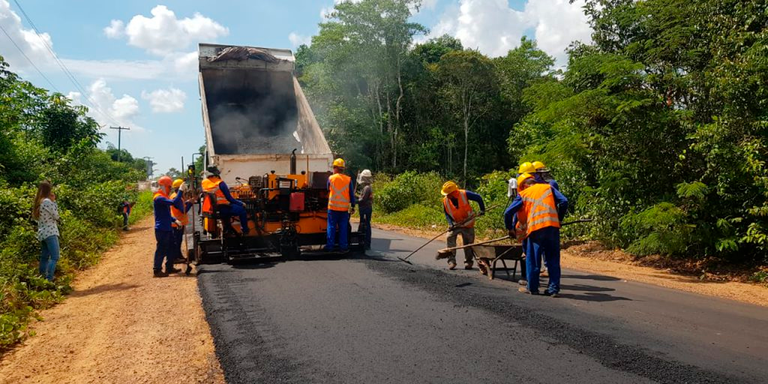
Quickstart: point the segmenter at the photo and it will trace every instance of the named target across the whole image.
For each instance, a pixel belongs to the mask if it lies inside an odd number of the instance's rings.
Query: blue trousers
[[[336,233],[338,228],[339,238],[339,246],[341,250],[347,250],[348,248],[349,213],[346,211],[335,211],[329,210],[327,217],[327,239],[326,250],[330,250],[333,249],[336,241]]]
[[[372,207],[359,207],[360,221],[358,231],[363,233],[365,237],[364,242],[366,249],[370,249],[371,244],[372,232],[371,227]]]
[[[219,205],[218,208],[222,220],[228,220],[232,217],[235,216],[239,217],[243,234],[248,234],[249,230],[247,215],[247,212],[244,207],[238,205],[232,204],[227,205]]]
[[[549,273],[549,281],[548,292],[553,293],[559,292],[561,272],[560,263],[560,239],[559,228],[551,227],[547,227],[534,232],[525,239],[523,243],[526,255],[527,288],[534,293],[539,291],[539,276],[541,269],[541,262],[543,256],[546,260],[547,266]]]
[[[184,228],[172,228],[172,238],[173,242],[171,248],[171,256],[175,258],[182,258],[184,257],[182,253],[181,247],[183,242]]]
[[[53,281],[55,269],[60,256],[60,246],[58,236],[52,235],[41,241],[41,250],[39,271],[41,275],[50,281]]]
[[[170,270],[173,265],[173,260],[174,256],[172,254],[171,248],[173,241],[172,231],[165,231],[155,229],[155,235],[157,244],[154,259],[153,269],[156,271],[162,270],[162,263],[165,258],[166,260],[166,268]]]

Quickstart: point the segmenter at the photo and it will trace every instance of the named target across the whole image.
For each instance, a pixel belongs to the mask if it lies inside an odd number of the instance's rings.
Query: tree
[[[454,115],[458,116],[464,135],[463,179],[465,184],[467,179],[467,164],[470,130],[478,120],[491,110],[493,98],[498,97],[498,83],[493,63],[490,59],[475,51],[454,51],[443,56],[438,65],[438,73],[443,85],[440,92],[449,104]]]

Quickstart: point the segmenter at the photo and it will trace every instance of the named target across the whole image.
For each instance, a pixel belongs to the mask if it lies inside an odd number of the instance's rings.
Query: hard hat
[[[173,180],[168,176],[162,176],[158,181],[158,185],[161,186],[171,187],[173,184]]]
[[[360,175],[361,177],[368,178],[372,177],[372,172],[370,170],[366,169],[362,171]]]
[[[180,187],[184,182],[184,180],[182,179],[177,179],[173,181],[172,187],[175,189]]]
[[[359,184],[370,183],[372,182],[372,174],[370,170],[367,169],[362,171],[359,175],[357,179],[357,183]]]
[[[342,158],[338,158],[333,161],[333,167],[344,168],[345,168],[345,162]]]
[[[518,172],[518,174],[533,173],[537,170],[535,169],[534,165],[530,162],[525,162],[520,165]]]
[[[220,174],[220,173],[219,169],[215,166],[211,166],[207,168],[207,172],[211,174],[209,177],[212,176],[219,176]]]
[[[519,175],[517,179],[518,189],[522,190],[524,185],[525,181],[529,179],[533,179],[533,176],[529,173],[521,173],[523,174]]]
[[[547,172],[548,170],[543,162],[538,161],[534,161],[536,162],[533,162],[533,166],[536,172]]]
[[[445,182],[441,190],[441,195],[446,196],[458,190],[459,189],[456,183],[452,181]]]

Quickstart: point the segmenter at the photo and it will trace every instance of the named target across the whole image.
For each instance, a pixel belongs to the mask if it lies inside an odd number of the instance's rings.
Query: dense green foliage
[[[132,186],[146,176],[125,150],[120,164],[111,156],[116,150],[103,151],[97,148],[102,136],[95,121],[85,115],[87,109],[70,105],[69,100],[58,94],[51,95],[16,76],[0,56],[0,166],[0,350],[25,337],[29,332],[25,325],[36,315],[35,310],[49,306],[58,301],[69,291],[73,271],[90,266],[97,262],[101,253],[108,249],[117,239],[122,220],[117,211],[118,204],[124,199],[137,201],[132,220],[151,212],[151,196],[138,194]],[[55,282],[51,283],[38,275],[39,242],[36,238],[36,225],[31,216],[37,183],[45,178],[53,183],[61,216],[60,229],[61,257]]]
[[[377,189],[377,203],[386,220],[441,225],[438,181],[453,178],[485,194],[490,204],[504,203],[503,182],[520,161],[542,160],[551,168],[571,203],[572,215],[595,218],[594,225],[570,229],[575,234],[625,248],[638,255],[659,254],[687,257],[715,257],[732,262],[759,264],[768,262],[768,173],[765,169],[768,121],[768,12],[765,1],[709,0],[588,0],[585,9],[594,31],[592,44],[572,43],[567,69],[553,71],[554,60],[526,38],[504,57],[492,58],[464,48],[458,40],[445,36],[414,45],[414,38],[425,30],[409,20],[418,0],[367,0],[340,3],[309,46],[300,47],[297,57],[300,79],[333,147],[354,167],[401,175]],[[498,215],[488,228],[499,228]]]

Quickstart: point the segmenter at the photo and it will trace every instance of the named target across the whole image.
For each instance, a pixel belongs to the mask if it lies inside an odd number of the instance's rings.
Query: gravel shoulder
[[[151,217],[140,222],[128,233],[123,236],[118,245],[106,253],[99,265],[81,274],[74,285],[74,291],[63,303],[41,313],[43,320],[33,325],[36,335],[2,357],[0,364],[0,383],[118,383],[127,382],[150,383],[224,383],[223,375],[214,351],[213,340],[202,309],[195,276],[177,275],[161,279],[153,279],[151,272],[151,262],[155,241]]]
[[[625,263],[625,258],[613,259],[605,256],[611,252],[595,252],[587,251],[582,247],[576,247],[572,249],[565,249],[562,253],[561,265],[563,268],[609,276],[623,280],[639,282],[692,293],[733,300],[746,303],[768,307],[768,288],[757,284],[744,283],[735,281],[723,281],[703,280],[695,277],[678,274],[669,269],[661,269]],[[438,233],[381,224],[373,224],[374,228],[402,233],[411,236],[429,239],[433,237]],[[444,236],[439,241],[445,242]]]

